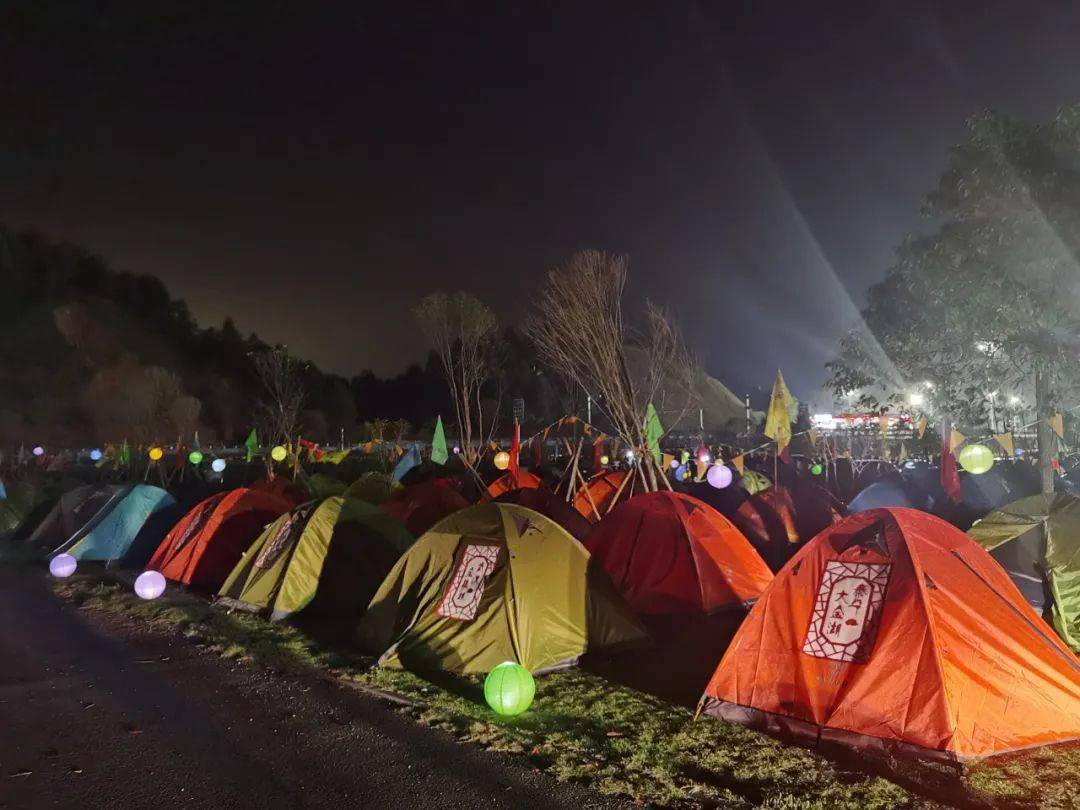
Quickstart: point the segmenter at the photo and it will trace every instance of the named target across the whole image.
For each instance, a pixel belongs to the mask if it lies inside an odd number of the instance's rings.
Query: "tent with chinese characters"
[[[747,540],[732,523],[710,506],[689,495],[667,491],[640,494],[620,504],[591,530],[584,542],[593,557],[604,569],[635,611],[642,614],[708,613],[724,608],[748,605],[757,599],[773,578],[772,572]]]
[[[281,495],[266,490],[242,488],[227,492],[218,493],[200,502],[175,525],[151,556],[146,568],[161,572],[168,579],[190,585],[218,589],[256,537],[272,522],[292,507],[291,502]]]
[[[516,661],[534,672],[573,664],[586,651],[616,648],[645,641],[645,632],[600,569],[591,565],[587,550],[554,522],[536,512],[514,504],[492,503],[478,505],[447,517],[422,536],[398,562],[382,584],[359,623],[359,638],[372,652],[379,653],[381,666],[419,670],[445,670],[462,673],[484,673],[503,661]]]
[[[284,619],[305,610],[308,617],[351,626],[396,560],[411,545],[412,537],[400,524],[377,507],[359,499],[334,496],[304,504],[281,516],[263,531],[241,558],[220,589],[218,602],[224,606],[254,612],[268,613],[273,620]]]
[[[1002,565],[1034,610],[1046,619],[1073,650],[1080,653],[1080,498],[1066,493],[1048,495],[1038,495],[1018,500],[986,516],[968,531],[969,536],[986,549]]]
[[[1005,572],[983,549],[954,527],[930,515],[910,509],[878,509],[855,515],[828,529],[800,550],[776,577],[742,625],[704,692],[699,709],[726,720],[810,743],[828,743],[962,762],[1014,750],[1080,738],[1080,662],[1027,604]]]

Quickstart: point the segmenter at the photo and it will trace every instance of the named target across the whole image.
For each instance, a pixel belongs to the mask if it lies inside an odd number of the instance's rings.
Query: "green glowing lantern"
[[[964,447],[959,453],[958,461],[962,468],[968,472],[976,475],[985,473],[993,467],[994,461],[994,456],[990,448],[982,444],[971,444]]]
[[[529,708],[533,700],[535,692],[535,682],[529,670],[517,663],[508,661],[498,665],[489,672],[484,683],[484,697],[491,709],[501,716],[509,717],[519,715]]]
[[[198,465],[202,462],[204,457],[201,451],[197,450],[190,451],[188,458],[189,462],[193,465]]]
[[[287,451],[285,447],[279,445],[272,448],[271,452],[271,456],[274,461],[280,462],[285,460],[287,456]]]
[[[823,470],[823,466],[818,463],[814,463],[816,464],[812,465],[810,470],[813,475],[818,476],[822,474]]]

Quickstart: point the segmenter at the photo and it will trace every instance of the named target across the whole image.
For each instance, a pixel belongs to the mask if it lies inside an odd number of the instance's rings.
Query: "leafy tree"
[[[885,279],[870,289],[861,326],[843,339],[839,357],[830,364],[832,389],[842,394],[863,390],[863,406],[902,402],[942,420],[944,430],[954,421],[976,428],[984,424],[997,392],[1032,401],[1037,415],[1040,470],[1044,492],[1052,490],[1053,437],[1045,419],[1077,388],[1076,352],[1080,345],[1080,126],[1080,105],[1064,109],[1047,124],[1032,125],[989,111],[970,120],[968,139],[953,149],[939,185],[929,196],[924,210],[939,226],[934,234],[905,241]]]

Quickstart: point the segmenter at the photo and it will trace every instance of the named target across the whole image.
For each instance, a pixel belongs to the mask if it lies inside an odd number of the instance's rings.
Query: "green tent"
[[[1028,602],[1047,619],[1070,647],[1080,654],[1080,499],[1066,492],[1048,495],[1038,495],[1018,500],[990,514],[971,528],[968,534],[988,551],[1006,570]]]
[[[586,651],[632,645],[646,640],[645,632],[600,568],[592,565],[587,550],[555,522],[516,503],[485,503],[452,514],[427,531],[396,564],[372,600],[358,627],[361,643],[380,655],[382,667],[485,673],[503,661],[516,661],[534,672],[572,664]]]
[[[302,482],[309,492],[313,499],[320,499],[343,494],[346,489],[346,485],[338,479],[325,473],[316,473],[302,477]]]
[[[272,620],[283,619],[307,608],[306,615],[351,625],[400,555],[411,545],[413,538],[400,524],[376,507],[357,499],[335,496],[299,506],[268,526],[235,567],[219,592],[219,604],[255,612],[268,612]]]
[[[390,474],[376,471],[372,471],[362,475],[345,490],[346,495],[360,499],[372,504],[379,505],[389,500],[395,493],[403,488],[402,484],[394,480]]]

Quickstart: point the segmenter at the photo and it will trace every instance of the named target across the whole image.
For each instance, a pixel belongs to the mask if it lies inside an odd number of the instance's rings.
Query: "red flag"
[[[513,438],[509,454],[510,458],[508,470],[515,487],[518,487],[519,475],[520,432],[520,424],[515,420]]]
[[[541,468],[543,461],[543,447],[542,440],[537,436],[533,441],[533,456],[534,468],[538,469]]]
[[[942,488],[954,503],[959,503],[961,499],[960,495],[961,491],[956,459],[949,447],[949,438],[945,437],[942,441],[942,450],[940,476]]]
[[[603,446],[602,441],[598,439],[598,440],[594,442],[593,451],[593,464],[592,464],[594,472],[598,472],[603,466],[602,460],[603,452]]]

